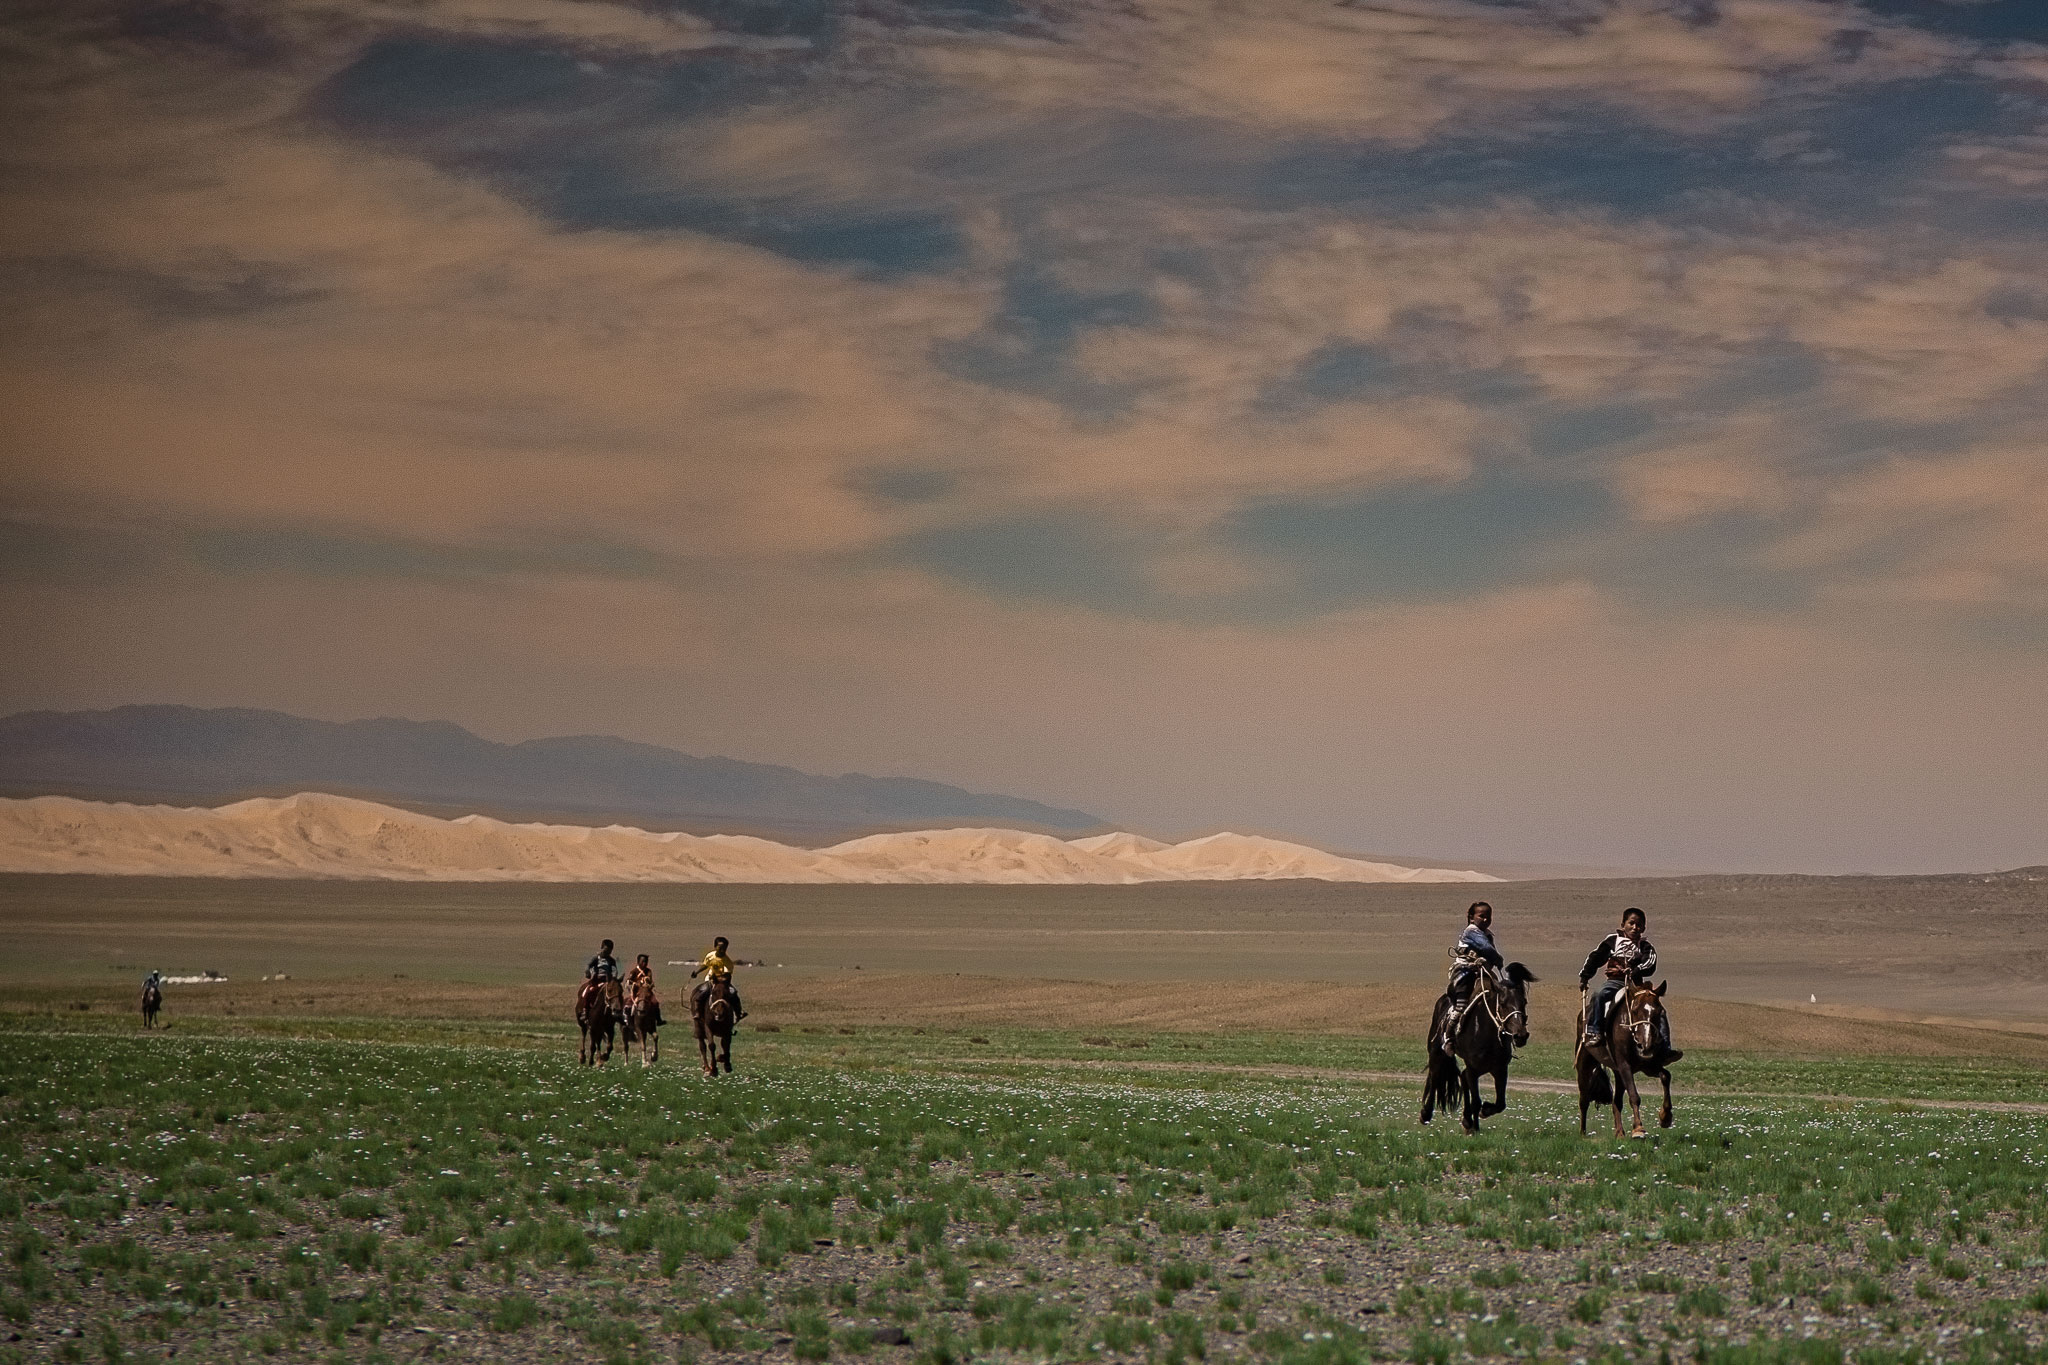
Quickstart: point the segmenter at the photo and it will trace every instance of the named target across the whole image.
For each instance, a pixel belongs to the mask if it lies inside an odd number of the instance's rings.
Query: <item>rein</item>
[[[1497,1029],[1504,1034],[1511,1031],[1508,1027],[1509,1021],[1519,1019],[1524,1011],[1515,1008],[1504,990],[1498,993],[1503,997],[1497,1005],[1495,986],[1499,974],[1491,971],[1482,974],[1477,1000],[1484,1003],[1488,1015]],[[1502,1006],[1506,1006],[1506,1012],[1502,1013]]]
[[[1647,1010],[1642,1011],[1641,1020],[1637,1019],[1636,987],[1624,987],[1623,1014],[1624,1027],[1635,1044],[1640,1055],[1645,1058],[1651,1057],[1653,1049],[1652,1030],[1655,1017]]]

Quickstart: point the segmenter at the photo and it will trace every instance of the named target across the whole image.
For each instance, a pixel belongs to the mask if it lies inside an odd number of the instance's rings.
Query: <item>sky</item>
[[[1232,827],[1361,852],[1733,870],[1967,870],[2048,862],[2048,13],[2036,0],[354,0],[15,1],[0,11],[0,631],[0,710],[162,701],[453,720],[497,739],[598,732],[814,770],[916,775],[1037,798],[1170,838]]]

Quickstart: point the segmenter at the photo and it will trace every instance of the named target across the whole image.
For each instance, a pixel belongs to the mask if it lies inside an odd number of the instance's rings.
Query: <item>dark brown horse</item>
[[[644,979],[637,983],[626,1001],[620,1023],[622,1043],[629,1058],[636,1043],[640,1045],[643,1068],[653,1065],[659,1057],[658,1031],[662,1021],[658,1001],[651,984]]]
[[[609,1059],[614,1049],[614,1033],[624,1011],[622,988],[617,981],[589,982],[579,991],[575,1013],[581,1036],[579,1063],[601,1065]]]
[[[1587,1113],[1592,1104],[1612,1104],[1615,1136],[1623,1136],[1622,1099],[1625,1093],[1634,1123],[1630,1138],[1646,1137],[1635,1078],[1639,1073],[1660,1079],[1664,1096],[1658,1117],[1660,1127],[1670,1128],[1674,1122],[1669,1066],[1684,1055],[1670,1046],[1669,1019],[1662,1002],[1668,983],[1660,982],[1653,988],[1645,984],[1631,984],[1621,989],[1610,1007],[1599,1044],[1588,1046],[1584,1038],[1584,1015],[1580,1020],[1580,1037],[1575,1056],[1580,1103],[1582,1136],[1587,1134]]]
[[[160,986],[154,980],[145,982],[141,997],[141,1010],[145,1029],[154,1029],[162,1002],[162,994]]]
[[[1420,1121],[1429,1124],[1438,1105],[1449,1110],[1454,1101],[1462,1101],[1461,1123],[1466,1133],[1477,1133],[1480,1119],[1504,1111],[1507,1074],[1515,1050],[1528,1042],[1526,986],[1538,979],[1522,963],[1512,962],[1503,969],[1482,969],[1471,1000],[1455,1027],[1452,1055],[1447,1056],[1438,1044],[1448,996],[1439,998],[1426,1041],[1428,1059]],[[1495,1101],[1483,1104],[1479,1096],[1480,1076],[1489,1074],[1494,1078]]]
[[[716,1075],[721,1065],[726,1073],[731,1073],[731,1041],[736,1023],[736,1011],[726,979],[715,976],[699,988],[693,999],[693,1026],[705,1075]]]

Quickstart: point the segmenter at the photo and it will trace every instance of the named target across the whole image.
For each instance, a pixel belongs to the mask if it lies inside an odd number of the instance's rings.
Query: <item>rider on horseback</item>
[[[727,955],[729,942],[723,935],[714,938],[714,944],[689,975],[693,978],[706,973],[707,979],[694,988],[692,995],[692,1016],[701,1016],[715,982],[723,987],[733,1006],[735,1019],[744,1019],[746,1015],[731,979],[735,961]]]
[[[1467,925],[1451,949],[1451,964],[1447,992],[1448,1004],[1444,1016],[1440,1046],[1446,1054],[1452,1053],[1456,1025],[1472,998],[1479,971],[1486,966],[1501,968],[1505,961],[1495,946],[1491,932],[1492,908],[1486,901],[1472,903],[1467,912]]]
[[[618,980],[618,965],[613,953],[613,940],[606,939],[601,942],[600,950],[587,961],[584,976],[584,983],[579,992],[579,1001],[593,993],[602,990],[605,985]]]
[[[638,1002],[643,996],[651,1009],[651,1022],[654,1027],[660,1027],[662,1023],[660,1008],[648,954],[644,953],[638,955],[634,965],[626,971],[625,988],[629,1003]]]
[[[1616,996],[1629,984],[1647,984],[1657,968],[1657,952],[1645,936],[1646,914],[1641,908],[1630,907],[1623,912],[1620,929],[1606,936],[1589,955],[1581,969],[1580,984],[1583,995],[1596,972],[1604,972],[1605,980],[1585,1006],[1584,1045],[1593,1047],[1603,1043],[1607,1014]]]

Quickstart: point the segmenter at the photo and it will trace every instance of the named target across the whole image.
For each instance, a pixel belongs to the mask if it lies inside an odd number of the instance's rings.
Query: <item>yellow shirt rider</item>
[[[723,935],[714,939],[713,948],[705,954],[690,974],[693,979],[702,974],[708,978],[692,991],[692,1014],[701,1014],[713,982],[721,983],[734,1007],[736,1020],[746,1017],[737,991],[732,984],[732,971],[736,963],[728,954],[729,942]]]

